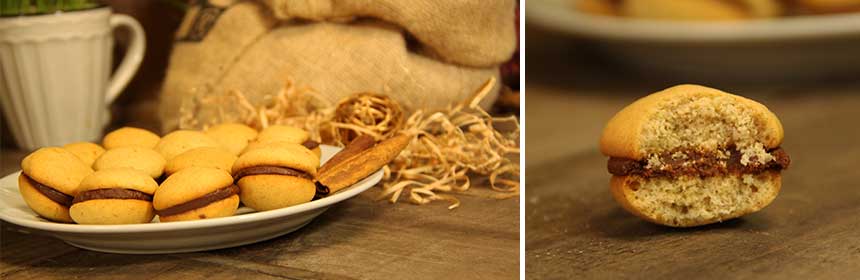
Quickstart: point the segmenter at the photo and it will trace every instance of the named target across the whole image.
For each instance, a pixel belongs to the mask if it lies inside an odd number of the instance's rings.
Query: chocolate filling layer
[[[44,195],[51,200],[57,203],[66,207],[70,207],[74,198],[53,188],[47,186],[36,181],[29,176],[24,173],[24,178],[38,191]]]
[[[683,151],[684,157],[674,157],[675,152],[658,155],[663,165],[658,169],[648,169],[646,160],[636,160],[623,158],[611,157],[607,163],[608,170],[611,174],[620,176],[631,175],[637,175],[645,177],[673,177],[683,175],[713,176],[727,174],[752,174],[770,170],[778,171],[787,168],[790,163],[790,158],[780,146],[768,152],[774,156],[774,160],[760,165],[755,158],[750,158],[751,162],[746,165],[741,164],[741,152],[731,148],[727,158],[719,158],[713,155],[695,151]]]
[[[314,197],[312,200],[315,200],[320,199],[325,197],[330,193],[330,189],[327,186],[323,185],[319,182],[315,182],[316,189]]]
[[[105,199],[132,199],[137,200],[152,201],[152,195],[140,191],[122,188],[110,188],[106,189],[98,189],[81,192],[74,198],[72,204],[83,202],[88,200]]]
[[[311,150],[319,146],[321,144],[317,142],[312,140],[308,140],[302,143],[302,145],[308,149],[312,149]]]
[[[195,199],[190,200],[190,201],[160,210],[156,209],[155,213],[160,216],[169,216],[179,214],[196,209],[204,207],[210,204],[230,197],[239,193],[239,187],[235,185],[230,185],[207,194]]]
[[[247,176],[256,175],[281,175],[292,176],[313,180],[313,177],[309,173],[295,169],[285,167],[273,166],[255,166],[239,170],[234,176],[234,180],[237,181],[243,177]]]

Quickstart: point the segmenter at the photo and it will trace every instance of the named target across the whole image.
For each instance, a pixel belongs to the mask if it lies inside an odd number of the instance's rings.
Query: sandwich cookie
[[[763,105],[752,100],[713,89],[694,85],[679,85],[642,98],[621,110],[607,123],[600,141],[601,152],[610,157],[607,166],[612,176],[610,183],[612,195],[626,210],[646,220],[659,224],[677,227],[690,227],[723,221],[758,211],[773,201],[781,187],[781,171],[789,166],[790,160],[785,150],[780,147],[784,134],[782,126],[776,116]]]
[[[321,152],[319,147],[319,143],[310,139],[310,134],[302,129],[290,126],[282,125],[271,125],[261,131],[258,135],[256,140],[249,144],[245,151],[247,151],[270,143],[279,142],[286,142],[290,143],[301,144],[310,150],[320,158]]]
[[[99,156],[105,152],[105,149],[100,146],[100,145],[88,142],[78,142],[74,143],[63,145],[63,148],[72,153],[79,158],[85,163],[89,166],[91,166]]]
[[[234,178],[241,190],[240,196],[243,203],[247,206],[259,211],[277,209],[311,201],[315,195],[316,187],[313,182],[319,163],[319,158],[301,144],[282,143],[275,146],[258,148],[245,153],[237,159],[232,168],[232,173]]]
[[[230,152],[237,156],[244,150],[250,141],[254,140],[257,136],[258,132],[254,129],[246,125],[237,123],[222,123],[208,128],[204,133]]]
[[[203,147],[219,147],[219,144],[213,139],[198,131],[184,130],[178,130],[165,135],[154,149],[161,154],[166,160],[170,160],[176,156],[194,148]]]
[[[116,168],[129,168],[136,169],[143,172],[153,178],[159,178],[162,174],[166,163],[163,157],[158,153],[151,149],[142,147],[132,146],[127,147],[122,147],[108,150],[97,159],[93,165],[94,170],[102,170]]]
[[[219,169],[226,172],[230,172],[233,164],[237,158],[237,157],[225,149],[220,147],[202,147],[192,149],[181,154],[168,161],[164,170],[166,175],[168,176],[188,167],[206,167]]]
[[[154,209],[161,222],[194,220],[224,217],[234,215],[240,200],[238,194],[240,189],[233,183],[233,179],[228,172],[214,168],[198,167],[190,167],[181,170],[168,177],[156,191],[153,200]]]
[[[21,164],[22,170],[18,180],[19,191],[29,207],[39,215],[49,220],[60,222],[74,222],[68,212],[74,197],[78,192],[78,187],[81,181],[94,171],[79,158],[65,149],[57,147],[45,147],[37,150],[24,158]]]
[[[124,127],[108,133],[103,139],[102,143],[105,148],[109,150],[115,148],[132,146],[149,148],[152,149],[162,139],[154,133],[144,129],[132,127]]]
[[[127,168],[116,168],[96,171],[82,180],[78,193],[75,197],[70,208],[70,215],[75,222],[81,224],[127,224],[148,223],[153,219],[154,213],[152,202],[152,196],[159,185],[147,174],[135,169]]]

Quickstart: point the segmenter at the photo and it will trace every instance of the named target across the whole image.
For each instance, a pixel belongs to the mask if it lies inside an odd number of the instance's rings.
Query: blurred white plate
[[[787,80],[799,78],[812,78],[853,75],[860,73],[860,13],[778,18],[770,20],[753,20],[734,22],[707,22],[665,21],[592,15],[578,11],[573,6],[575,0],[528,0],[526,4],[527,21],[551,30],[593,39],[618,60],[646,70],[675,77],[702,80]]]
[[[355,184],[325,198],[294,206],[270,211],[258,212],[246,207],[240,208],[235,216],[193,221],[123,225],[86,225],[55,223],[38,217],[24,202],[18,191],[17,178],[20,171],[0,179],[0,219],[21,227],[20,231],[51,235],[77,247],[96,251],[132,254],[149,254],[191,252],[233,247],[257,242],[283,235],[303,227],[334,204],[353,197],[370,188],[380,181],[384,172],[380,170]],[[342,148],[321,145],[322,162],[326,161]]]

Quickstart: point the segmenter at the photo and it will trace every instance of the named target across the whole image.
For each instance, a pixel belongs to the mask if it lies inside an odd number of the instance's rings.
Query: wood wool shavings
[[[493,117],[478,105],[497,83],[496,78],[490,78],[470,99],[440,111],[417,110],[404,120],[404,111],[395,100],[382,95],[362,93],[343,100],[334,106],[322,99],[310,88],[297,89],[294,80],[287,78],[284,88],[274,95],[267,96],[261,106],[254,106],[243,93],[232,90],[217,97],[209,97],[205,89],[187,104],[183,101],[180,129],[202,129],[221,122],[239,122],[260,129],[272,124],[284,124],[306,129],[313,139],[322,143],[339,146],[362,134],[373,136],[378,142],[401,131],[417,136],[412,141],[385,170],[380,198],[395,203],[406,193],[406,201],[421,205],[436,201],[448,201],[450,210],[459,207],[461,202],[449,193],[466,192],[472,187],[469,175],[486,176],[492,190],[498,192],[493,198],[502,199],[518,196],[520,191],[518,163],[520,126],[517,117]],[[200,117],[200,108],[218,108],[214,117]],[[502,131],[497,126],[502,124],[509,128]]]

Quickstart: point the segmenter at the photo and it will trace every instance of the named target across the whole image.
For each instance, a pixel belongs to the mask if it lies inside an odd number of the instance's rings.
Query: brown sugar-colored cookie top
[[[156,134],[144,129],[132,127],[123,127],[106,134],[102,141],[104,147],[109,150],[110,149],[122,147],[133,146],[149,148],[154,148],[161,138]]]
[[[258,132],[254,129],[246,125],[237,123],[223,123],[208,128],[204,133],[220,144],[223,147],[233,154],[238,156],[245,148],[249,143],[257,137]]]
[[[219,147],[201,147],[192,149],[181,154],[168,161],[165,167],[165,174],[170,175],[188,167],[207,167],[214,168],[230,172],[233,164],[237,158],[235,155],[223,148]]]
[[[310,136],[308,132],[300,128],[284,125],[271,125],[260,131],[255,141],[263,143],[272,142],[287,142],[300,144],[309,139]]]
[[[97,144],[89,142],[77,142],[64,145],[63,148],[74,154],[79,158],[86,164],[91,166],[94,162],[101,154],[105,152],[104,148]]]
[[[129,146],[112,149],[107,151],[98,158],[93,165],[94,170],[101,170],[115,168],[130,168],[139,170],[149,175],[153,178],[157,178],[162,175],[166,161],[160,154],[149,148],[134,146]]]
[[[201,147],[219,147],[220,145],[213,139],[201,132],[189,130],[177,130],[166,135],[160,140],[154,149],[161,154],[166,160],[170,160],[179,155],[189,150]]]

